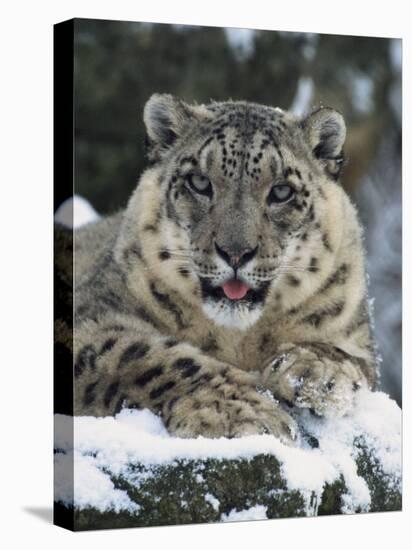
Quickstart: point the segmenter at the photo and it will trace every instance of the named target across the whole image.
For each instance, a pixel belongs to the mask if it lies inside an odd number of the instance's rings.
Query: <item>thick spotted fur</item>
[[[169,432],[181,436],[235,436],[269,432],[289,442],[296,438],[297,429],[288,407],[307,407],[320,416],[335,417],[350,411],[358,388],[375,386],[376,378],[375,362],[367,308],[362,233],[354,207],[338,183],[346,128],[342,116],[332,109],[321,108],[302,120],[281,109],[244,102],[226,102],[191,106],[172,96],[155,94],[145,106],[149,163],[124,211],[75,232],[75,336],[74,341],[75,415],[114,415],[123,407],[148,408],[162,416]],[[242,299],[229,299],[222,286],[235,276],[250,289]],[[272,200],[273,187],[283,185],[282,195],[293,194],[285,201]]]

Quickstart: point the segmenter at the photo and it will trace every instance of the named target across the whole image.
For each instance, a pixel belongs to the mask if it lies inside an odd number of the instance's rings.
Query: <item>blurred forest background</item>
[[[348,137],[345,149],[347,160],[343,175],[343,185],[357,205],[364,225],[370,280],[370,295],[374,310],[376,339],[382,359],[381,376],[383,388],[401,404],[401,276],[401,231],[402,225],[401,192],[401,40],[390,39],[253,30],[76,19],[75,24],[75,192],[89,200],[100,214],[110,213],[124,206],[145,166],[142,112],[144,104],[153,92],[174,93],[187,101],[206,102],[212,100],[243,99],[281,107],[302,116],[318,105],[332,106],[344,114],[348,127]]]

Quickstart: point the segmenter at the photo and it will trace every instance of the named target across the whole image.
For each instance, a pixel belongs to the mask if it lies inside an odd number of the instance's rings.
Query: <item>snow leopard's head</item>
[[[322,108],[302,120],[280,109],[246,102],[224,102],[205,105],[189,105],[172,96],[156,94],[149,99],[144,112],[150,159],[153,165],[139,185],[140,216],[139,221],[143,253],[150,269],[159,273],[165,281],[182,293],[190,293],[202,302],[203,312],[218,324],[245,329],[257,320],[268,302],[275,303],[284,285],[292,292],[297,292],[308,282],[313,283],[322,265],[322,257],[329,253],[330,243],[323,221],[328,209],[328,200],[324,191],[338,177],[342,160],[342,149],[345,137],[345,126],[342,116],[334,110]]]

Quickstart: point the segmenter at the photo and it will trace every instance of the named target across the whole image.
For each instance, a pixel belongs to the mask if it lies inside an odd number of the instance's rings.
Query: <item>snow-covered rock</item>
[[[380,392],[361,392],[355,409],[350,415],[335,421],[314,417],[307,411],[298,413],[297,420],[302,431],[298,447],[287,447],[270,435],[212,439],[180,439],[169,435],[158,417],[148,411],[123,410],[113,418],[78,417],[74,419],[56,414],[55,494],[57,522],[76,529],[86,529],[243,520],[401,509],[401,412],[396,403]]]

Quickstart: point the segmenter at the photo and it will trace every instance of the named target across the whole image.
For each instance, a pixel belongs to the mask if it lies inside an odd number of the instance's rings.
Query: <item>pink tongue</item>
[[[225,294],[229,299],[235,300],[239,300],[243,298],[246,294],[249,289],[249,287],[245,284],[239,280],[235,279],[231,279],[225,283],[222,287]]]

